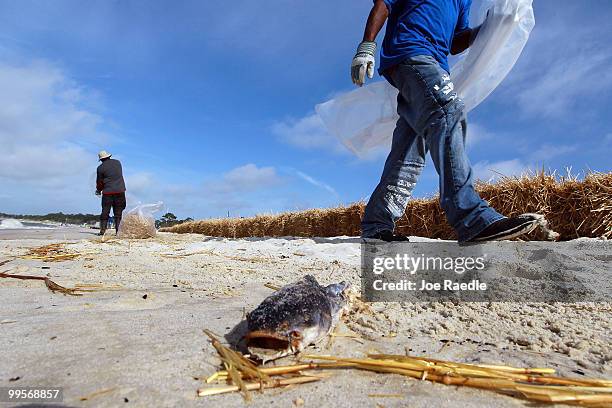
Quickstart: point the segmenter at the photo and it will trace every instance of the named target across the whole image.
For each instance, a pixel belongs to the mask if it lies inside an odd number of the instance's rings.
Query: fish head
[[[347,298],[348,292],[350,288],[350,284],[344,281],[335,284],[331,284],[325,287],[325,291],[326,291],[328,295],[333,296],[335,297],[340,296],[344,298]]]
[[[349,283],[344,281],[335,284],[331,284],[325,287],[325,291],[330,301],[332,308],[332,314],[335,314],[345,310],[348,307],[350,295],[350,291],[351,287]]]

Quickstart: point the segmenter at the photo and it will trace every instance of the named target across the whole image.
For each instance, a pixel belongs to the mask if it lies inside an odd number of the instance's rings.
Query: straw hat
[[[100,160],[111,157],[111,154],[104,150],[103,150],[98,153],[99,160]]]

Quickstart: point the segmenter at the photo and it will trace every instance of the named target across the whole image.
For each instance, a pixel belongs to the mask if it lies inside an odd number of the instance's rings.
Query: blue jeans
[[[439,176],[440,204],[450,225],[457,231],[459,242],[465,242],[476,236],[488,226],[503,217],[487,204],[474,189],[472,170],[465,151],[465,141],[467,126],[464,113],[464,104],[458,96],[447,72],[442,69],[434,58],[429,56],[415,56],[407,59],[395,67],[387,77],[390,83],[399,90],[398,103],[399,118],[393,136],[391,151],[386,161],[380,182],[371,196],[362,219],[362,237],[370,237],[383,230],[394,230],[395,222],[403,215],[412,191],[425,164],[426,153],[430,153]]]

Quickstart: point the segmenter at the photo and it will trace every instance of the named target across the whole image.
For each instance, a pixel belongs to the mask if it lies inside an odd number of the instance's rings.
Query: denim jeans
[[[460,242],[468,241],[494,222],[503,218],[482,199],[474,189],[472,169],[465,151],[466,123],[463,103],[457,94],[447,72],[441,68],[435,59],[429,56],[415,56],[407,59],[395,67],[387,77],[390,83],[399,90],[398,103],[399,118],[394,131],[391,150],[385,163],[381,179],[368,202],[362,222],[362,237],[370,237],[383,230],[394,230],[395,222],[403,215],[413,189],[424,166],[426,154],[430,153],[439,176],[440,204],[450,225],[456,230]]]

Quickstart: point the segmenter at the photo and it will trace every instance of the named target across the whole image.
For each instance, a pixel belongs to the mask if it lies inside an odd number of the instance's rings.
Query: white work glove
[[[376,42],[362,41],[358,47],[356,54],[352,60],[351,69],[351,75],[353,83],[361,87],[365,82],[366,73],[369,78],[372,79],[374,75],[375,62]]]

